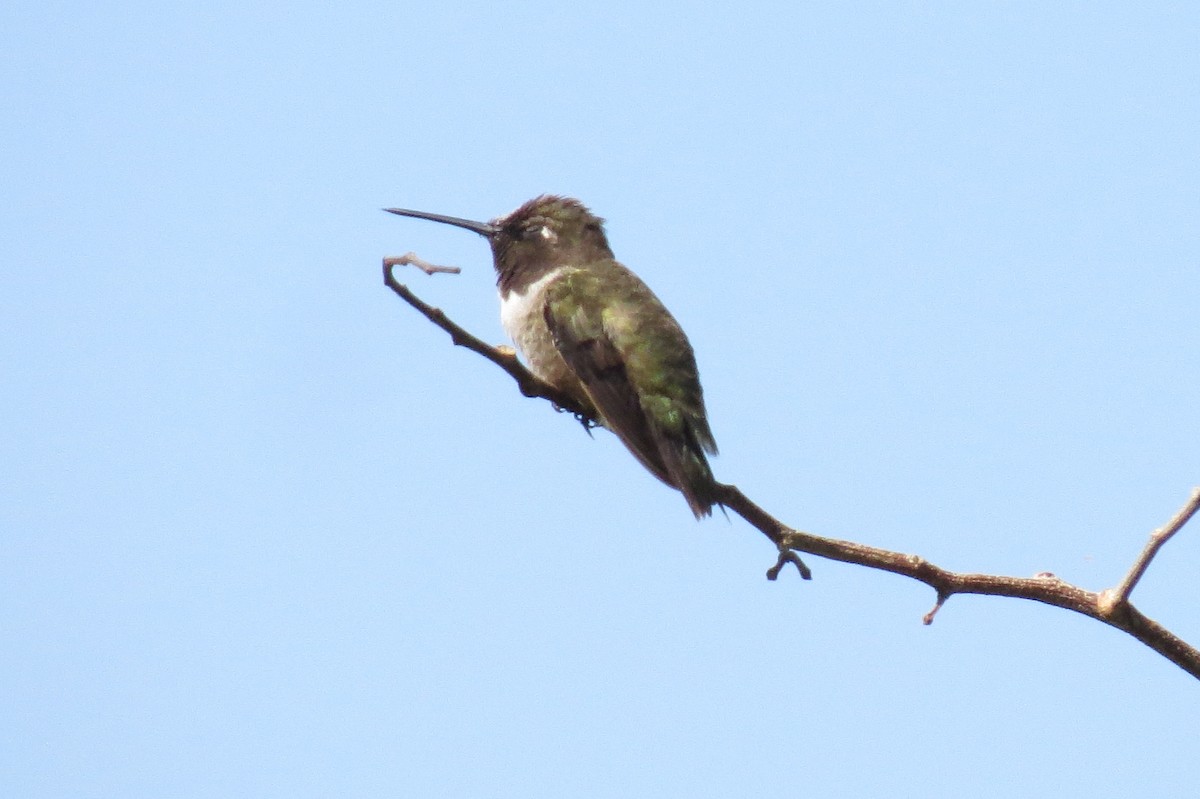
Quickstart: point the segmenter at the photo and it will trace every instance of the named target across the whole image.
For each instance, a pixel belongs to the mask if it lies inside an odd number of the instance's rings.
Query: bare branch
[[[400,264],[400,258],[383,260],[383,273],[385,285],[437,326],[448,333],[454,343],[480,355],[503,369],[516,383],[524,396],[546,398],[558,409],[572,413],[587,427],[594,426],[596,421],[568,395],[541,381],[520,363],[514,351],[508,347],[493,347],[471,334],[448,318],[441,309],[428,305],[395,279],[392,267]]]
[[[1029,578],[948,571],[917,556],[881,549],[849,541],[818,536],[789,527],[770,515],[731,484],[718,484],[718,502],[733,511],[768,538],[780,552],[776,562],[767,572],[768,579],[776,579],[788,563],[795,564],[803,579],[810,579],[812,573],[796,553],[800,552],[898,574],[926,584],[936,592],[936,605],[923,617],[923,623],[929,625],[948,599],[955,594],[974,594],[1009,597],[1035,601],[1079,613],[1126,632],[1200,680],[1200,651],[1141,613],[1128,600],[1128,596],[1160,548],[1200,509],[1200,488],[1194,489],[1188,502],[1166,526],[1156,531],[1119,588],[1093,593],[1045,572]],[[394,279],[391,266],[400,264],[400,259],[384,260],[384,284],[451,336],[454,344],[465,347],[496,364],[513,378],[524,396],[546,398],[558,409],[570,411],[588,426],[596,423],[568,397],[534,377],[516,358],[511,349],[489,346],[447,318],[441,310],[427,305]]]

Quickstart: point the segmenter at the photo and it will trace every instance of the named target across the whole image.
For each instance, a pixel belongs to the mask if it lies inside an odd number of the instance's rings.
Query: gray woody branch
[[[812,575],[796,553],[800,552],[895,573],[928,584],[936,593],[936,604],[922,619],[928,625],[948,598],[956,594],[979,594],[1031,600],[1077,612],[1127,633],[1200,680],[1200,651],[1134,608],[1128,597],[1162,546],[1200,509],[1200,487],[1193,490],[1187,502],[1165,526],[1157,529],[1119,586],[1098,592],[1090,592],[1048,573],[1030,578],[951,572],[916,556],[890,551],[852,542],[818,536],[791,528],[769,514],[732,485],[721,484],[719,501],[767,537],[779,551],[777,562],[766,573],[774,581],[789,562],[795,566],[805,580]],[[512,349],[490,346],[449,319],[440,309],[427,305],[394,277],[393,266],[414,265],[428,275],[458,270],[430,264],[411,254],[383,259],[384,284],[434,324],[449,334],[454,344],[475,352],[503,369],[517,384],[523,396],[547,399],[558,409],[569,411],[587,425],[595,423],[570,398],[537,378],[518,361]]]

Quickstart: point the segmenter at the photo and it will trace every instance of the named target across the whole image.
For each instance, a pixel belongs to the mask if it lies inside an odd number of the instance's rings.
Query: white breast
[[[502,296],[500,314],[502,326],[520,350],[528,355],[530,339],[535,334],[534,329],[543,329],[545,325],[543,314],[543,293],[548,284],[558,277],[560,270],[554,270],[536,281],[520,292],[510,291],[506,297]]]
[[[545,294],[547,287],[562,275],[562,269],[558,269],[541,278],[520,292],[510,291],[507,297],[501,298],[501,320],[504,328],[520,352],[531,371],[541,379],[565,391],[582,390],[575,376],[557,350],[544,316]]]

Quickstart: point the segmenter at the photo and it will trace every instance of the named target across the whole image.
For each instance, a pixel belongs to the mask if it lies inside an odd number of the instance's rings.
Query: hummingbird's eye
[[[540,223],[532,223],[525,227],[521,231],[522,237],[527,239],[540,238],[551,243],[557,240],[557,235],[552,228],[548,225]]]

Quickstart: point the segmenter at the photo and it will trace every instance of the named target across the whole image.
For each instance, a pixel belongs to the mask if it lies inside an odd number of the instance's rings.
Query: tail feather
[[[718,504],[719,492],[709,464],[703,450],[689,429],[686,441],[667,435],[656,429],[654,435],[659,457],[667,477],[664,481],[676,488],[681,492],[697,520],[711,515],[713,506]]]

